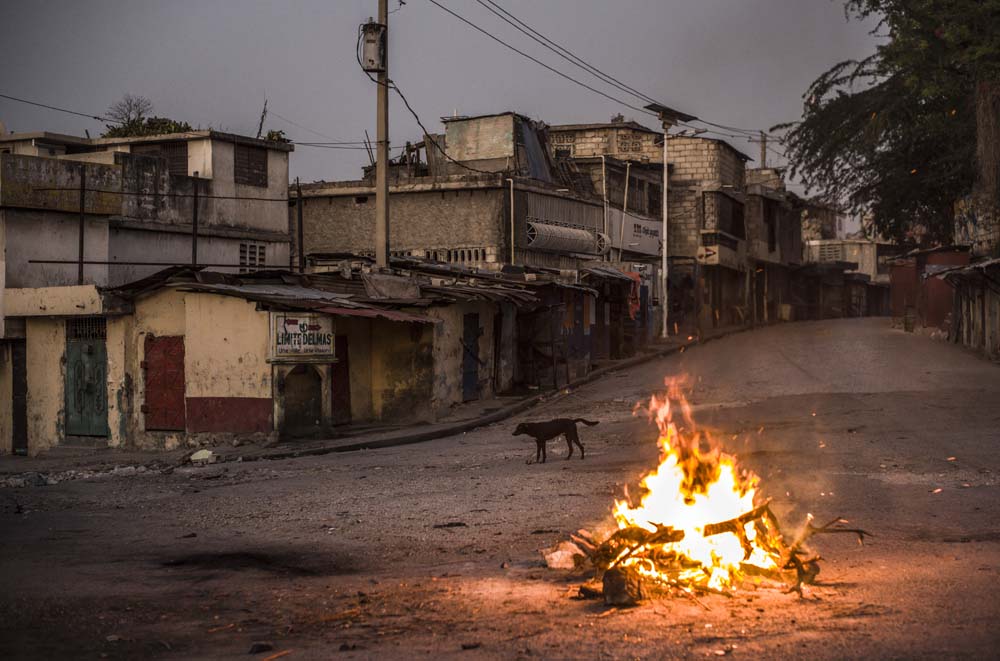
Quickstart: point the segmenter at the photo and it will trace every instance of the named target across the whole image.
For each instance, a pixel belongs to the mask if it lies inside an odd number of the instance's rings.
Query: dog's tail
[[[578,418],[573,420],[574,423],[582,423],[588,426],[594,426],[600,423],[597,421],[590,421],[582,418]]]

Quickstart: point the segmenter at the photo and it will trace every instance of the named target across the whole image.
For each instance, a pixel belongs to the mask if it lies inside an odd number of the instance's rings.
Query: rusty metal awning
[[[400,322],[423,323],[435,323],[439,320],[430,317],[394,310],[367,308],[325,307],[314,308],[314,311],[329,314],[335,316],[346,316],[368,318],[380,318]]]

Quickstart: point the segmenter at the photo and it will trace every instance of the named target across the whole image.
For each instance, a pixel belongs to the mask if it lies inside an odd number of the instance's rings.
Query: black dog
[[[576,425],[579,421],[588,426],[593,426],[600,423],[580,418],[576,419],[558,418],[546,422],[528,423],[519,423],[512,434],[515,436],[524,434],[534,437],[537,445],[536,456],[536,463],[546,463],[546,442],[561,435],[566,438],[569,452],[566,459],[570,459],[574,451],[573,444],[580,448],[580,458],[584,460],[584,446],[581,444]]]

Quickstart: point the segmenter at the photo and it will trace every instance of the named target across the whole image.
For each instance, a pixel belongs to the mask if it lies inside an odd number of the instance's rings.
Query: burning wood
[[[697,432],[679,382],[668,381],[669,392],[665,398],[652,397],[646,412],[658,424],[661,455],[659,466],[642,479],[644,493],[636,506],[627,499],[615,502],[614,515],[618,529],[600,544],[580,532],[573,538],[604,578],[605,601],[612,605],[627,605],[653,591],[678,589],[687,594],[706,592],[729,594],[748,578],[780,581],[801,594],[803,584],[812,582],[819,571],[819,556],[805,544],[814,534],[851,532],[861,544],[868,533],[860,529],[843,528],[845,520],[838,517],[822,527],[812,526],[811,517],[793,538],[785,537],[767,499],[759,503],[757,496],[758,477],[745,470],[739,470],[734,456],[726,453],[705,433]],[[680,420],[675,420],[674,411],[680,409]]]

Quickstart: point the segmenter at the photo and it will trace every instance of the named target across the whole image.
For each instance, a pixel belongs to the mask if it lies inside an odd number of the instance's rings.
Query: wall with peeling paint
[[[435,378],[434,334],[428,324],[402,323],[375,319],[372,323],[373,335],[371,357],[372,386],[371,391],[373,418],[380,421],[434,420],[434,411],[428,405],[433,395]]]
[[[37,318],[27,318],[26,323],[26,366],[28,386],[27,403],[27,430],[29,454],[33,456],[60,443],[64,436],[65,400],[65,321],[61,319]]]
[[[441,411],[452,405],[463,403],[462,370],[464,350],[462,344],[464,314],[478,313],[481,332],[478,344],[480,362],[478,378],[480,398],[487,398],[493,395],[494,345],[494,319],[496,305],[485,302],[470,302],[429,309],[426,314],[442,321],[434,326],[433,356],[434,370],[433,406],[436,411]]]

